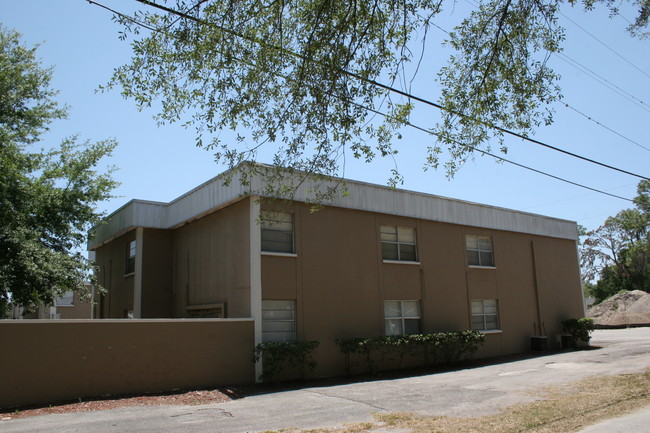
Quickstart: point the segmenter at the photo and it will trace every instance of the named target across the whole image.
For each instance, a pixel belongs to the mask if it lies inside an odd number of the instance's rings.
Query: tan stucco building
[[[489,356],[529,351],[530,336],[547,336],[551,346],[562,331],[560,320],[584,316],[577,252],[577,226],[575,222],[353,181],[346,181],[347,194],[341,194],[314,213],[308,203],[310,185],[301,185],[290,200],[272,200],[255,191],[264,191],[262,178],[253,174],[243,186],[237,175],[225,186],[220,175],[169,203],[132,200],[112,214],[94,230],[88,249],[95,251],[100,283],[109,290],[96,305],[95,318],[178,318],[201,317],[254,318],[255,342],[274,340],[319,340],[317,375],[340,374],[341,357],[334,342],[337,338],[473,329],[487,333],[480,355]]]

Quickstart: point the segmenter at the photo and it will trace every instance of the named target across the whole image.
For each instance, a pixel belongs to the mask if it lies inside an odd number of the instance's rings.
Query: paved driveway
[[[531,392],[545,387],[573,382],[589,376],[638,372],[650,367],[650,328],[595,331],[592,344],[604,347],[598,350],[561,353],[537,358],[452,372],[409,378],[297,390],[250,397],[225,403],[196,406],[178,406],[127,408],[105,411],[70,414],[50,415],[0,422],[0,432],[108,432],[141,431],[174,432],[178,431],[234,433],[262,431],[293,427],[310,428],[334,426],[350,422],[373,421],[372,413],[402,411],[415,412],[425,415],[474,416],[495,413],[513,404],[532,400]]]

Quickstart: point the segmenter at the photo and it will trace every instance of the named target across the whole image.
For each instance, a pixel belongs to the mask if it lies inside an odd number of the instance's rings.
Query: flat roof
[[[525,233],[574,240],[578,239],[577,223],[572,221],[460,200],[429,194],[399,189],[353,180],[324,177],[318,182],[306,178],[304,173],[294,171],[294,175],[283,178],[292,194],[283,198],[304,202],[314,201],[315,192],[329,187],[342,186],[324,205],[483,228]],[[270,197],[269,192],[275,189],[267,187],[270,182],[280,182],[277,177],[267,178],[263,172],[277,169],[269,165],[243,163],[255,169],[242,175],[242,167],[238,166],[218,175],[168,203],[140,200],[131,200],[106,217],[103,222],[92,229],[87,248],[92,250],[136,227],[170,229],[201,217],[249,196]]]

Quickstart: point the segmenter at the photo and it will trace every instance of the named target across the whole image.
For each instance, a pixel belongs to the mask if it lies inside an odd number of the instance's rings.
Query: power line
[[[415,129],[437,137],[438,138],[446,138],[458,145],[469,148],[473,150],[496,159],[527,170],[552,178],[556,180],[609,196],[631,202],[633,202],[633,200],[591,187],[549,173],[502,157],[468,144],[459,141],[444,135],[444,134],[434,132],[407,121],[404,124]],[[392,118],[387,114],[379,111],[356,103],[357,102],[349,101],[364,109],[387,118]]]
[[[650,151],[650,149],[631,139],[612,129],[607,126],[584,113],[575,108],[571,106],[563,100],[559,100],[565,107],[569,108],[579,114],[591,121],[615,134],[624,139],[643,149]],[[613,86],[632,97],[635,96],[626,92],[622,89],[595,73],[585,66],[565,55],[561,53],[556,53],[567,59],[564,61],[570,60],[581,66],[583,68],[597,76],[603,80],[609,83]],[[434,26],[440,30],[448,35],[451,35],[451,33],[439,26],[434,23],[430,23]],[[646,104],[643,101],[639,100],[642,104]],[[571,63],[568,63],[572,66],[577,67]],[[640,107],[646,109],[646,107]]]
[[[618,94],[646,111],[650,112],[650,106],[634,95],[626,91],[620,87],[598,74],[579,62],[562,53],[555,53],[559,58],[571,66],[584,73],[594,80]]]
[[[624,139],[637,146],[647,151],[650,151],[650,148],[646,147],[614,130],[605,125],[570,105],[563,100],[560,100],[560,103],[591,121]]]
[[[407,121],[403,124],[423,132],[429,135],[433,135],[439,138],[443,137],[448,139],[458,145],[469,148],[482,154],[489,156],[493,158],[542,175],[585,189],[591,190],[591,191],[627,201],[633,202],[633,200],[591,187],[557,176],[551,174],[507,159],[478,148],[459,141],[440,133],[431,131]],[[384,117],[390,119],[394,119],[392,116],[377,110],[370,108],[351,100],[347,101],[363,109]],[[124,14],[111,10],[114,13],[130,20],[136,23],[139,23]],[[249,67],[256,67],[249,62],[239,59]],[[286,80],[290,80],[289,78],[279,74],[274,74]],[[157,29],[151,30],[162,33],[167,33]],[[89,0],[89,3],[97,4],[96,2]]]
[[[344,69],[330,66],[333,69],[341,73],[385,90],[448,112],[454,115],[469,119],[501,132],[565,154],[603,167],[643,179],[650,180],[650,178],[591,159],[542,142],[524,135],[471,117],[462,113],[448,109],[439,104],[435,103],[423,98],[367,78],[353,72],[348,71]],[[233,35],[287,54],[298,58],[305,61],[319,63],[312,59],[284,48],[275,46],[243,34],[186,14],[148,0],[135,0],[141,3],[182,17],[198,23],[211,26]]]
[[[650,78],[650,74],[649,74],[639,67],[626,58],[617,51],[610,47],[594,35],[563,13],[561,12],[558,13],[571,22],[580,29],[602,45],[617,56],[630,65],[649,78]]]
[[[591,159],[556,147],[495,125],[491,125],[485,122],[474,119],[469,116],[447,109],[439,104],[427,100],[409,93],[361,76],[355,73],[339,68],[334,68],[339,72],[359,80],[405,97],[449,112],[456,115],[473,120],[496,130],[565,154],[607,168],[640,178],[650,180],[650,178],[637,174],[603,163]],[[186,14],[148,0],[135,0],[144,4],[190,20],[198,23],[212,26],[232,35],[254,42],[307,61],[315,62],[314,60],[294,52],[281,47],[274,46],[234,31]]]
[[[571,66],[581,71],[602,85],[617,93],[632,102],[638,105],[646,111],[650,112],[650,107],[645,102],[634,95],[626,91],[574,59],[560,52],[554,53]],[[430,23],[434,26],[448,35],[452,34],[434,23]],[[469,0],[464,0],[469,4],[477,8],[480,6]],[[629,22],[623,15],[617,14],[619,16]]]

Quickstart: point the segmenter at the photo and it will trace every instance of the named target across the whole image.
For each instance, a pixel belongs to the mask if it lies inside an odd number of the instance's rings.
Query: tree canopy
[[[636,207],[631,209],[626,209],[609,218],[598,228],[584,234],[585,238],[581,245],[581,264],[583,268],[583,279],[588,282],[596,280],[587,287],[599,302],[621,291],[630,290],[642,290],[650,293],[650,181],[641,181],[637,187],[638,195],[634,200]]]
[[[243,160],[254,160],[257,151],[268,143],[274,147],[276,165],[320,174],[338,174],[347,155],[368,161],[397,154],[401,128],[407,124],[418,96],[409,93],[409,75],[419,70],[429,29],[443,8],[453,8],[453,3],[440,0],[382,0],[360,1],[325,0],[223,1],[170,0],[159,4],[146,0],[137,0],[144,5],[135,16],[115,15],[115,19],[126,27],[122,37],[134,36],[132,62],[117,68],[106,88],[120,87],[124,97],[133,99],[139,107],[159,107],[156,117],[160,123],[177,122],[197,129],[197,144],[215,151],[216,157],[234,166]],[[503,129],[530,136],[538,125],[552,123],[553,111],[549,105],[560,97],[559,76],[546,64],[550,54],[560,52],[565,34],[558,22],[560,0],[485,0],[449,36],[446,42],[453,54],[441,71],[419,71],[437,79],[430,84],[442,88],[441,98],[433,104],[441,108],[441,121],[427,126],[431,136],[424,168],[440,166],[443,149],[451,154],[444,164],[449,176],[454,174],[462,162],[479,149],[488,150],[495,137],[503,153]],[[637,37],[647,37],[650,0],[631,0],[640,12],[628,30]],[[612,0],[568,0],[590,9],[600,2],[610,7],[614,14],[619,3]],[[238,134],[235,142],[221,142],[219,132],[230,128]],[[401,178],[395,171],[392,181]]]
[[[69,290],[81,291],[83,281],[92,281],[92,264],[81,254],[89,227],[100,219],[95,204],[110,197],[110,191],[116,186],[109,169],[99,174],[96,168],[101,159],[110,154],[116,144],[113,140],[95,142],[80,142],[76,136],[64,139],[59,146],[47,146],[43,149],[36,148],[50,122],[66,117],[66,109],[55,100],[56,93],[50,86],[52,70],[42,68],[36,57],[36,47],[27,47],[21,44],[20,35],[0,26],[0,311],[4,311],[9,302],[28,307],[51,303],[53,299]]]

